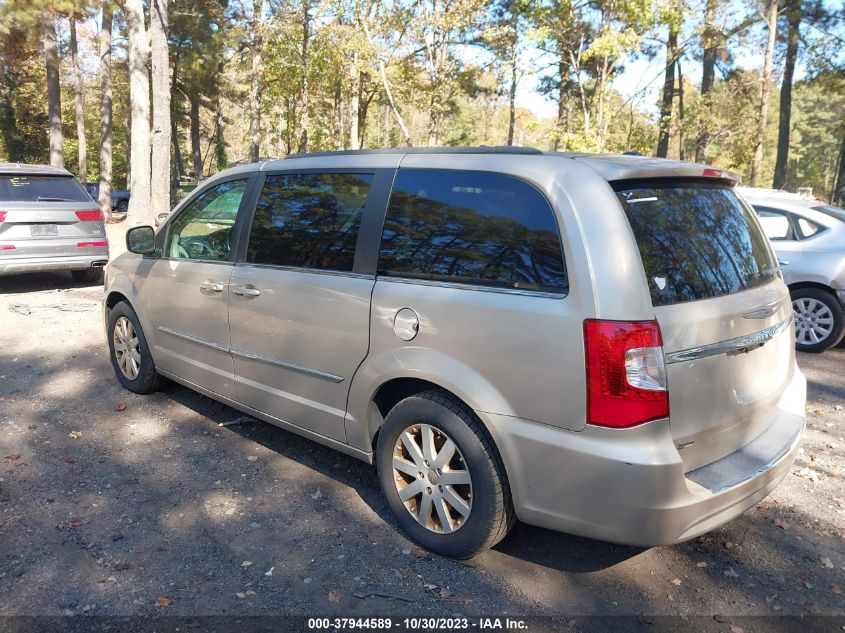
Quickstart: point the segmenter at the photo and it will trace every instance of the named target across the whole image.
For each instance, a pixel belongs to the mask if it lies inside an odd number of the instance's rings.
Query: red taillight
[[[7,213],[6,211],[0,211],[0,223],[4,222],[6,217]]]
[[[89,247],[104,247],[108,246],[108,241],[87,241],[83,242],[79,242],[76,246],[80,248]]]
[[[16,247],[12,245],[0,245],[0,250],[15,250]]]
[[[715,177],[719,178],[723,176],[723,171],[718,169],[709,168],[705,168],[701,174],[705,177]]]
[[[587,389],[587,424],[618,428],[625,428],[668,416],[669,406],[665,367],[660,329],[656,321],[611,321],[587,319],[584,323],[584,331]]]
[[[76,215],[80,221],[103,221],[104,218],[102,212],[98,209],[96,210],[90,210],[76,211]]]

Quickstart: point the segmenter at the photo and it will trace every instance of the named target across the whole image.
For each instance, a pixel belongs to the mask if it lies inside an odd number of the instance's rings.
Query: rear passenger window
[[[371,174],[329,173],[269,175],[266,179],[258,201],[248,243],[247,261],[251,263],[352,272],[357,238],[362,216],[372,179]]]
[[[545,198],[531,185],[514,177],[496,173],[450,170],[399,169],[385,220],[379,263],[379,274],[507,288],[560,292],[567,290],[567,278],[557,224],[552,210]]]
[[[780,241],[793,239],[790,221],[786,214],[781,212],[755,207],[755,209],[766,236],[771,240]]]
[[[819,225],[803,217],[799,217],[797,218],[799,233],[800,231],[802,239],[808,238],[820,232],[821,228]]]

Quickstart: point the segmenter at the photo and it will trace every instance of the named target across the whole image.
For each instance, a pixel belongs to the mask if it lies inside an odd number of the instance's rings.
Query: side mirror
[[[126,243],[128,251],[138,254],[145,255],[149,255],[155,253],[155,236],[154,229],[150,226],[138,226],[128,230],[126,234]]]

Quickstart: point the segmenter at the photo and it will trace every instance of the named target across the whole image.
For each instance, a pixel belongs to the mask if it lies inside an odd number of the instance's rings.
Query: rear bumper
[[[22,273],[67,270],[81,270],[96,266],[105,266],[108,260],[108,248],[102,248],[100,253],[69,257],[47,257],[9,258],[3,257],[0,261],[0,276]]]
[[[762,434],[744,447],[722,459],[687,474],[669,431],[669,420],[660,420],[627,430],[588,427],[578,433],[506,416],[480,414],[489,424],[506,465],[518,518],[526,523],[601,540],[641,546],[672,544],[688,540],[728,522],[769,494],[790,471],[805,423],[806,380],[797,367],[792,381],[779,402],[777,416]]]

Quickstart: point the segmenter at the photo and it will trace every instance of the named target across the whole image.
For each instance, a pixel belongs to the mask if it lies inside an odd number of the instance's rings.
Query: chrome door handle
[[[240,296],[247,296],[254,297],[258,296],[262,293],[259,289],[249,286],[237,286],[233,288],[233,293]]]
[[[200,285],[200,289],[205,291],[219,293],[223,292],[225,288],[224,284],[217,282],[206,282],[201,284]]]

